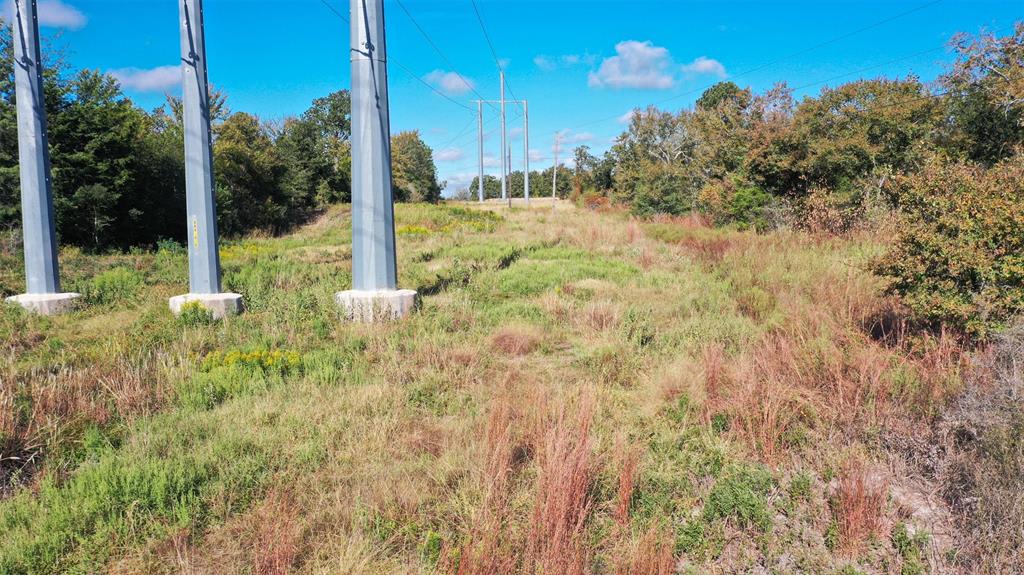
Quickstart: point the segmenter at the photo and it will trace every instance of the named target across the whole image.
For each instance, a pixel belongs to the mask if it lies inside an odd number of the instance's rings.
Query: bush
[[[122,267],[118,267],[103,272],[94,277],[83,289],[83,296],[89,304],[106,305],[117,303],[134,303],[138,296],[144,284],[143,276],[137,271]]]
[[[755,527],[765,533],[771,526],[771,515],[767,495],[774,486],[774,481],[767,469],[753,466],[738,468],[719,479],[709,495],[704,510],[705,520],[732,519],[742,528]]]
[[[987,170],[968,164],[952,162],[941,158],[930,161],[919,173],[898,178],[891,193],[902,219],[895,247],[877,265],[876,271],[891,281],[890,289],[901,296],[912,311],[922,320],[935,326],[942,324],[956,328],[971,336],[983,339],[1024,310],[1024,153],[1019,154]]]
[[[719,181],[711,182],[702,190],[698,199],[698,207],[705,213],[712,217],[716,224],[721,225],[735,224],[741,229],[753,228],[763,232],[770,228],[769,207],[774,200],[770,194],[756,185],[750,183],[740,176],[735,175]]]

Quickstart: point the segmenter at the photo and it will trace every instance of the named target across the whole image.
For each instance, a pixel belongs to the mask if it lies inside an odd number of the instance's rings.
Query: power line
[[[393,57],[389,57],[388,61],[394,64],[404,71],[410,76],[415,79],[436,94],[447,100],[455,105],[465,109],[473,113],[474,110],[468,106],[455,100],[437,89]],[[326,0],[320,0],[320,2],[339,18],[345,22],[350,23],[350,19],[336,9]]]
[[[478,22],[482,31],[495,63],[499,71],[504,71],[504,67],[501,63],[489,34],[478,6],[476,0],[470,0]],[[508,89],[510,94],[514,99],[518,100],[510,84],[506,77],[505,84]]]
[[[486,100],[469,80],[466,79],[462,74],[457,71],[455,66],[448,58],[419,23],[401,0],[396,0],[398,5],[431,47],[434,49],[444,62],[463,83],[469,89],[481,100]],[[493,104],[487,103],[492,109],[494,108]]]
[[[439,149],[446,149],[450,147],[457,139],[461,137],[465,134],[476,124],[478,120],[476,117],[472,117],[465,127],[461,130]]]
[[[503,70],[503,67],[498,56],[485,25],[481,14],[475,0],[471,0],[471,3],[482,31],[486,41],[489,47],[495,63],[499,70]]]

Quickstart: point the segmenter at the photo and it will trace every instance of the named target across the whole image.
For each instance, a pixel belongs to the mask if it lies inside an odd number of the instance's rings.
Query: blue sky
[[[797,96],[817,93],[824,86],[866,77],[916,75],[929,82],[945,69],[952,57],[942,46],[957,32],[978,32],[982,27],[1006,34],[1024,15],[1024,0],[850,0],[846,1],[576,0],[476,0],[514,95],[530,100],[532,169],[550,166],[555,132],[560,132],[567,148],[584,142],[598,153],[608,148],[631,109],[654,103],[673,109],[691,105],[702,89],[724,78],[760,91],[783,79],[798,89]],[[322,3],[347,14],[348,0],[205,0],[210,82],[227,92],[231,108],[272,120],[302,113],[313,99],[349,85],[348,25]],[[459,75],[488,98],[498,98],[498,70],[469,0],[403,0],[405,6],[445,56],[444,60],[427,42],[395,0],[386,0],[393,131],[419,129],[435,154],[441,178],[462,186],[476,173],[475,98]],[[147,109],[160,105],[166,93],[178,93],[178,21],[176,0],[39,0],[44,33],[68,49],[72,66],[114,72],[131,98]],[[509,111],[513,164],[521,167],[523,152],[517,112]],[[488,166],[497,165],[498,139],[491,135],[486,141]],[[422,81],[473,109],[468,111],[427,89]],[[498,127],[494,112],[486,109],[486,132]]]

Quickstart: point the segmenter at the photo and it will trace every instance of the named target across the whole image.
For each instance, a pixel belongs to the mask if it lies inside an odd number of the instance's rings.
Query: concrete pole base
[[[363,323],[379,323],[401,319],[409,315],[415,308],[418,296],[417,292],[413,290],[390,290],[368,291],[351,290],[342,292],[336,294],[336,302],[343,310],[348,321]]]
[[[9,297],[6,301],[13,304],[19,305],[26,310],[44,316],[51,316],[63,314],[72,311],[81,295],[77,293],[54,293],[52,294],[25,294]]]
[[[228,316],[241,314],[245,310],[243,298],[240,294],[230,293],[221,293],[219,294],[187,294],[170,298],[169,303],[170,309],[175,316],[180,316],[185,305],[191,303],[197,303],[210,312],[215,320],[221,320]]]

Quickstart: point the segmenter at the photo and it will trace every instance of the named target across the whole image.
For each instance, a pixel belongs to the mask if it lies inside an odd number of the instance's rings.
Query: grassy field
[[[423,307],[407,321],[385,326],[346,325],[332,301],[334,292],[348,288],[351,251],[348,213],[339,208],[285,238],[249,238],[222,246],[225,288],[245,294],[248,313],[216,324],[199,312],[172,319],[166,301],[187,286],[186,254],[180,247],[118,255],[63,254],[64,287],[85,293],[86,306],[69,316],[38,319],[9,306],[0,311],[0,573],[652,573],[936,573],[957,563],[957,525],[920,460],[935,420],[968,383],[966,354],[950,337],[910,333],[868,267],[885,246],[879,237],[820,238],[794,232],[755,233],[709,228],[696,219],[636,221],[621,213],[400,205],[397,211],[401,286],[420,290]],[[21,287],[16,246],[8,240],[1,257],[0,290],[10,295]]]

